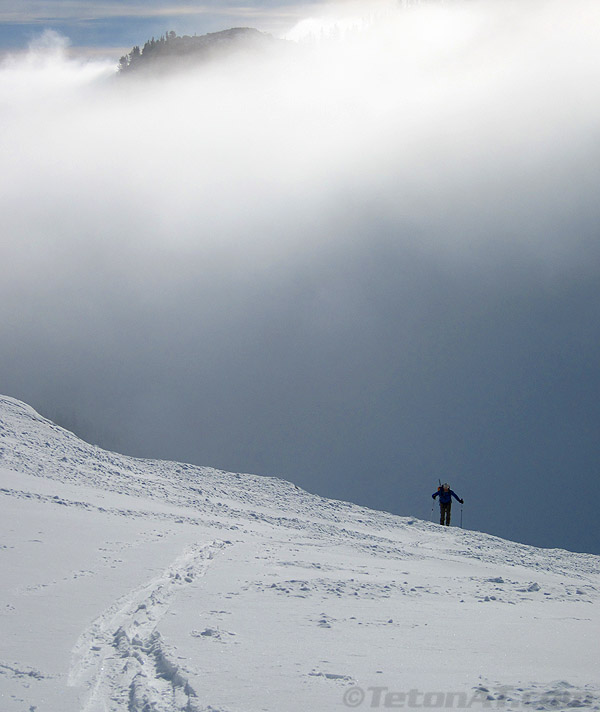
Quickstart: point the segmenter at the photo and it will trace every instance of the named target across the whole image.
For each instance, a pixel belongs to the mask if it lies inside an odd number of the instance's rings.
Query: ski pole
[[[435,503],[435,499],[434,497],[434,501],[432,504],[431,516],[431,520],[434,521],[434,514],[433,516]],[[442,479],[438,478],[439,487],[438,488],[438,494],[441,490],[442,486],[441,480]]]
[[[461,523],[460,525],[462,529],[463,527],[463,504],[461,504]]]

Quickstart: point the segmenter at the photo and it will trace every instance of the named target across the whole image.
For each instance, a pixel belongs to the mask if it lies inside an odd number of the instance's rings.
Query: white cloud
[[[336,457],[344,458],[342,442],[366,448],[356,460],[393,458],[399,431],[418,437],[437,425],[471,423],[464,439],[480,437],[504,390],[518,403],[537,343],[561,350],[536,322],[547,296],[597,277],[598,173],[597,2],[476,2],[422,6],[376,18],[341,41],[284,45],[263,58],[242,56],[167,80],[124,81],[104,62],[77,62],[47,47],[5,63],[0,70],[0,113],[3,160],[0,188],[2,222],[0,312],[3,383],[16,384],[11,393],[40,405],[40,400],[88,402],[91,413],[117,411],[125,440],[154,455],[162,437],[182,448],[159,454],[232,467],[219,456],[235,441],[246,467],[269,471],[315,448],[315,459],[336,442]],[[442,395],[455,384],[466,386],[457,403]],[[572,343],[587,343],[574,322]],[[353,17],[354,9],[343,5],[339,17]],[[156,423],[156,402],[168,403]],[[345,472],[356,465],[348,459],[338,467]]]
[[[592,88],[598,51],[588,18],[597,15],[592,3],[578,3],[578,22],[564,23],[562,5],[533,3],[536,12],[519,10],[520,26],[514,26],[515,5],[437,5],[395,14],[346,40],[282,53],[259,62],[235,61],[188,76],[139,86],[101,80],[110,71],[106,64],[69,62],[62,53],[63,41],[46,33],[26,60],[5,64],[0,77],[6,128],[12,149],[4,167],[4,191],[22,210],[4,206],[13,230],[60,241],[75,232],[79,241],[87,223],[94,224],[92,241],[105,241],[103,222],[121,225],[119,240],[167,245],[179,244],[226,253],[242,243],[244,250],[293,254],[312,240],[306,235],[291,237],[297,220],[337,215],[346,200],[377,200],[391,220],[406,219],[424,226],[424,241],[451,243],[483,212],[508,224],[530,218],[532,234],[546,229],[539,202],[556,212],[562,201],[578,201],[566,174],[576,167],[586,187],[594,166],[583,138],[593,132],[599,109]],[[442,238],[437,232],[449,217],[457,225]],[[290,223],[284,237],[272,225]],[[510,190],[521,193],[506,203]]]

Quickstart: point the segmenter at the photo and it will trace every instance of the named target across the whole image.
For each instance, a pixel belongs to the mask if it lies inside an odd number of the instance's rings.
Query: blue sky
[[[308,10],[311,2],[300,4],[269,0],[250,4],[222,1],[190,3],[161,1],[133,2],[129,0],[106,2],[80,1],[3,0],[0,4],[0,48],[13,50],[27,47],[31,40],[46,29],[51,29],[69,38],[73,46],[92,50],[104,48],[127,48],[172,29],[179,34],[202,34],[238,26],[248,26],[274,33],[286,30]]]

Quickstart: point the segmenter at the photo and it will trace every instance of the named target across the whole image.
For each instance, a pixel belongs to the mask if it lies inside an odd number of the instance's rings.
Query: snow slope
[[[0,397],[0,562],[0,708],[1,712],[141,711],[284,712],[403,708],[504,709],[600,709],[598,668],[600,557],[525,546],[479,533],[386,514],[308,494],[285,481],[176,463],[135,459],[107,452],[85,443],[12,398]]]

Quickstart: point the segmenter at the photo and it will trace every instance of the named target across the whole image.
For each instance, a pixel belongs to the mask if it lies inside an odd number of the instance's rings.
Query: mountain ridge
[[[145,42],[142,47],[134,46],[130,52],[119,59],[119,74],[124,75],[157,74],[185,68],[192,68],[216,59],[221,59],[232,54],[241,52],[255,54],[259,54],[285,42],[277,39],[271,35],[250,27],[237,27],[202,35],[187,35],[179,36],[172,30],[157,39],[153,38]]]
[[[66,484],[75,484],[157,501],[167,501],[171,504],[197,507],[201,510],[221,513],[227,508],[232,516],[244,516],[247,512],[276,509],[283,501],[285,518],[294,524],[299,516],[309,516],[339,525],[343,522],[347,526],[384,524],[393,529],[422,528],[426,531],[446,531],[437,525],[411,516],[404,517],[340,500],[334,500],[310,493],[282,478],[246,473],[234,473],[216,468],[180,462],[141,458],[115,453],[85,442],[73,433],[41,415],[27,404],[12,397],[0,395],[0,467]],[[504,539],[484,532],[475,532],[452,527],[450,531],[457,534],[462,533],[514,547],[516,552],[529,550],[550,556],[555,552],[564,552],[598,564],[600,573],[600,557],[592,554],[572,552],[562,549],[547,549]],[[346,523],[344,517],[352,517]]]
[[[5,712],[21,712],[26,706],[73,712],[109,709],[115,712],[201,712],[341,710],[349,706],[386,707],[403,695],[415,707],[435,700],[447,708],[473,708],[483,704],[511,711],[532,705],[541,710],[600,708],[600,689],[595,682],[595,632],[599,626],[600,557],[561,550],[544,550],[479,533],[394,515],[312,495],[283,480],[178,463],[130,458],[87,444],[14,398],[0,396],[0,518],[5,526],[0,545],[4,575],[0,581],[0,692]],[[440,640],[439,620],[449,634]]]

